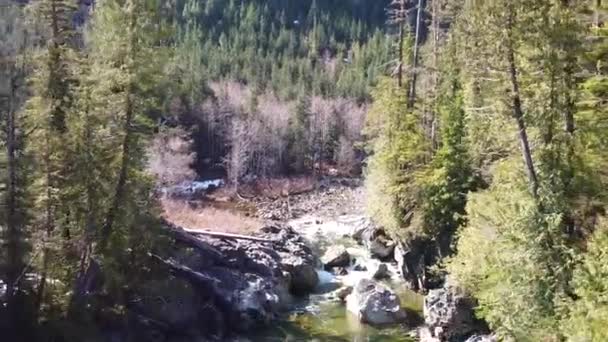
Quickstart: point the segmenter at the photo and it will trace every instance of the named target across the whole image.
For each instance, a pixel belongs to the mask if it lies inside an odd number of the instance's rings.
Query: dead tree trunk
[[[594,20],[594,26],[597,28],[599,28],[601,23],[600,22],[600,11],[602,4],[602,0],[597,0],[595,1]]]

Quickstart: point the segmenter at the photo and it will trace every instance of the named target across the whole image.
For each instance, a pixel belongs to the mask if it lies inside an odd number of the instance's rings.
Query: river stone
[[[352,292],[346,299],[347,305],[347,309],[357,316],[361,322],[376,326],[400,323],[406,321],[406,312],[401,308],[399,296],[388,288],[375,281],[367,279],[362,279],[357,282]]]
[[[282,260],[282,265],[290,275],[291,282],[290,286],[290,290],[293,294],[300,295],[305,295],[312,292],[316,288],[319,283],[318,274],[313,264],[309,263],[303,258],[296,256],[285,256]]]
[[[318,263],[318,259],[308,245],[304,238],[297,233],[292,227],[275,224],[261,228],[262,236],[275,241],[273,245],[273,251],[277,253],[280,257],[280,264],[282,269],[290,274],[290,292],[296,295],[305,295],[313,292],[319,283],[316,267]]]
[[[374,232],[377,228],[371,220],[366,217],[364,217],[359,220],[351,225],[350,234],[351,238],[362,244],[364,239],[368,235],[368,232]]]
[[[373,277],[374,279],[379,280],[384,279],[390,277],[388,267],[386,264],[382,263],[380,263],[377,268],[374,272]]]
[[[326,270],[329,270],[334,267],[346,267],[350,265],[350,256],[348,252],[344,246],[331,246],[325,253],[321,259],[324,265]]]
[[[424,300],[424,318],[430,334],[428,341],[432,341],[431,337],[442,341],[463,340],[467,337],[483,328],[482,324],[475,319],[474,312],[474,302],[468,297],[459,291],[457,287],[451,285],[447,285],[442,288],[431,290]]]
[[[367,246],[372,256],[382,260],[387,260],[392,258],[395,247],[395,243],[387,238],[385,236],[381,235],[370,241]]]
[[[341,289],[336,290],[334,294],[334,296],[341,300],[339,301],[346,302],[347,295],[348,297],[353,291],[353,287],[351,286],[347,286],[343,287],[339,288]]]
[[[359,264],[356,264],[353,268],[354,271],[357,271],[364,272],[368,270],[366,266],[358,263]]]
[[[497,342],[496,336],[492,335],[474,335],[470,337],[464,342]]]
[[[349,274],[349,272],[347,268],[345,267],[339,267],[335,269],[334,270],[335,274],[342,276],[345,276]]]
[[[395,242],[389,237],[384,229],[379,227],[374,224],[370,220],[366,219],[354,228],[353,229],[352,237],[360,244],[366,247],[373,257],[386,261],[392,260],[395,247]]]

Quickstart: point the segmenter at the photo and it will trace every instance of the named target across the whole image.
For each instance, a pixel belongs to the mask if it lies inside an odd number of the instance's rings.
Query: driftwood
[[[276,242],[273,240],[245,235],[238,234],[224,233],[201,230],[186,229],[182,229],[187,233],[194,235],[202,235],[207,236],[213,238],[221,238],[237,240],[244,240],[265,243],[271,243]]]

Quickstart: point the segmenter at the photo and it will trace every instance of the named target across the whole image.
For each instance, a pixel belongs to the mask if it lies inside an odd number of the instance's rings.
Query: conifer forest
[[[259,342],[263,341],[378,342],[608,342],[608,0],[0,0],[0,341],[13,342]]]

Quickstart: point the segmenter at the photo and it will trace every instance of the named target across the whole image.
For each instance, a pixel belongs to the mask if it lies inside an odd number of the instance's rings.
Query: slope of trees
[[[258,90],[271,89],[282,97],[296,99],[303,88],[318,95],[329,96],[337,95],[365,99],[368,95],[368,88],[382,72],[390,47],[382,31],[387,1],[376,1],[370,4],[357,1],[326,1],[310,0],[294,2],[290,1],[180,1],[175,5],[181,21],[198,26],[205,77],[209,80],[231,79],[248,84]]]
[[[351,148],[360,142],[360,128],[339,129],[342,123],[361,122],[359,108],[370,99],[370,90],[379,76],[394,67],[394,45],[384,30],[386,0],[365,4],[358,1],[212,1],[184,0],[175,2],[178,47],[172,69],[179,84],[166,99],[169,112],[181,114],[179,118],[169,118],[170,125],[181,124],[191,131],[196,151],[196,170],[203,176],[226,173],[232,183],[238,183],[246,176],[269,176],[297,172],[309,172],[321,162],[338,165],[347,172],[360,170],[361,150]],[[250,138],[240,130],[243,125],[251,128]],[[325,106],[317,106],[321,101],[333,109],[328,114]],[[271,149],[258,149],[265,144]],[[310,104],[304,109],[302,101]],[[355,108],[352,116],[348,111]]]
[[[417,271],[418,284],[435,287],[447,274],[478,300],[478,317],[485,319],[501,339],[523,341],[553,340],[600,341],[605,337],[599,325],[605,324],[603,296],[603,267],[591,260],[602,260],[605,240],[605,153],[597,149],[605,144],[605,78],[606,43],[605,32],[606,6],[602,1],[561,2],[557,1],[446,1],[428,2],[424,10],[431,15],[431,39],[422,44],[417,62],[415,40],[405,38],[404,70],[413,69],[401,83],[398,78],[376,88],[367,127],[371,137],[367,184],[370,194],[370,213],[402,240],[412,254],[421,243],[424,247],[419,257],[426,266]],[[412,95],[412,82],[417,84],[413,106],[405,98]]]
[[[98,1],[90,23],[85,29],[77,29],[73,20],[78,7],[69,0],[43,0],[24,6],[17,3],[2,7],[2,28],[8,32],[2,46],[3,58],[2,73],[8,75],[8,82],[3,87],[2,119],[4,152],[2,221],[3,235],[2,282],[7,288],[2,294],[2,320],[10,339],[36,340],[35,333],[52,339],[54,335],[77,339],[88,329],[95,312],[118,309],[126,304],[128,289],[133,289],[144,270],[133,266],[147,262],[148,242],[159,239],[153,234],[157,213],[152,193],[153,181],[145,172],[145,149],[152,132],[151,113],[162,104],[159,90],[167,75],[163,67],[173,50],[168,46],[170,27],[157,3],[137,0],[121,1]],[[32,329],[42,322],[45,329]]]

